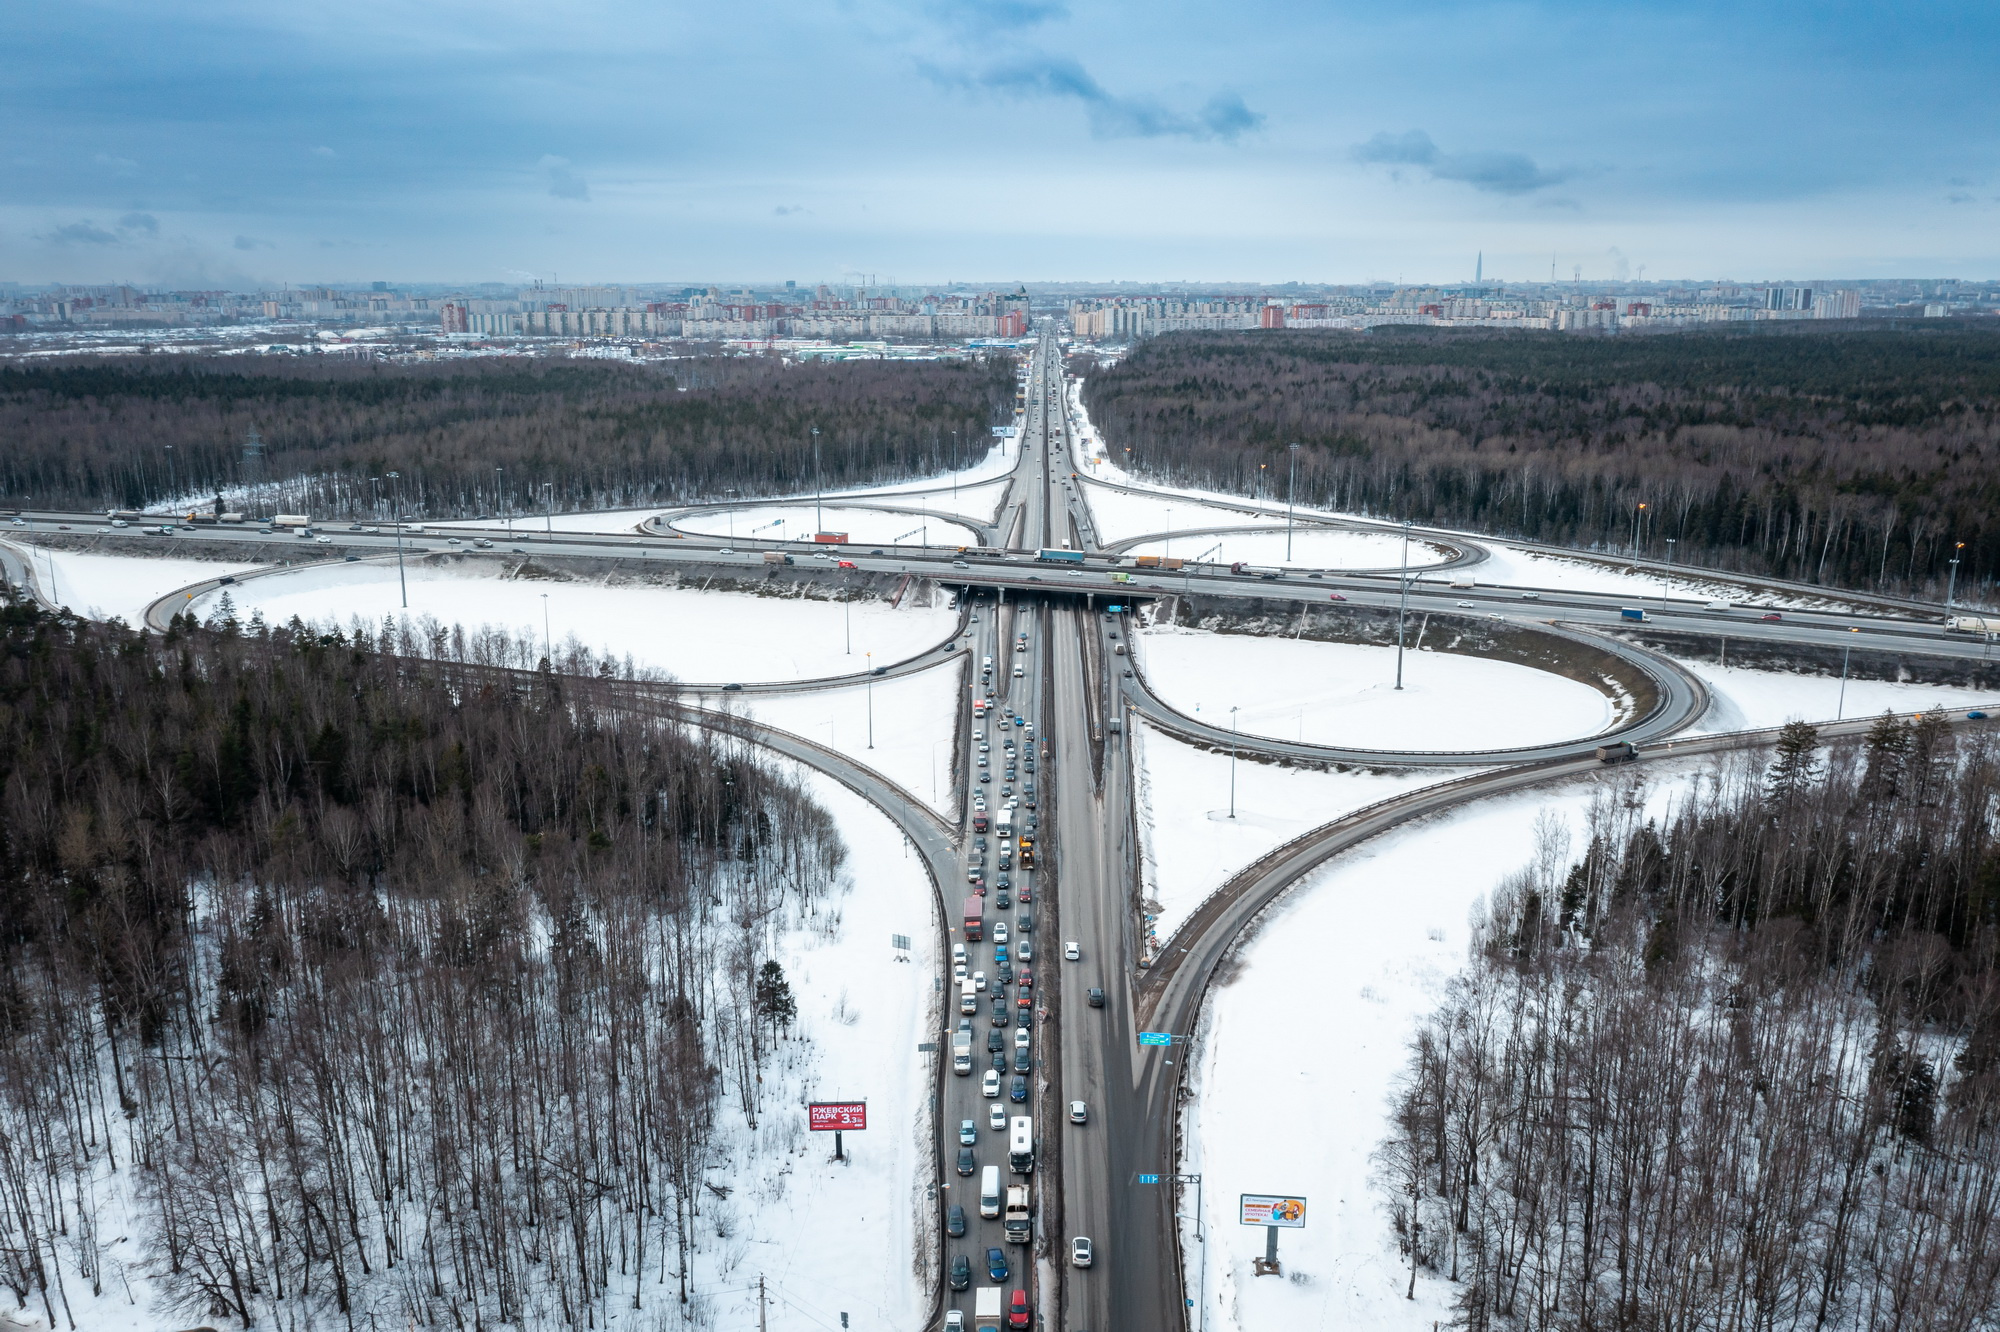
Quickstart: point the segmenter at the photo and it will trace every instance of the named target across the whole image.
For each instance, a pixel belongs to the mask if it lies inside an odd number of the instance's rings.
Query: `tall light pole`
[[[872,682],[873,678],[872,661],[872,650],[865,654],[868,665],[868,673],[866,685],[867,720],[867,748],[873,750],[872,713]]]
[[[815,535],[824,531],[823,514],[823,473],[821,469],[819,439],[820,429],[815,424],[811,429],[816,485],[815,516]]]
[[[544,604],[545,630],[545,657],[553,668],[552,643],[552,632],[550,626],[550,614],[548,602],[548,593],[544,592],[540,594]]]
[[[384,474],[392,483],[392,499],[398,558],[399,582],[401,590],[402,609],[408,610],[406,574],[404,552],[404,534],[400,514],[400,472],[390,471]]]
[[[1673,564],[1674,553],[1673,548],[1677,538],[1664,538],[1667,549],[1666,563],[1670,571]],[[1670,574],[1663,574],[1662,583],[1662,602],[1666,602],[1668,598],[1668,589]]]
[[[1945,605],[1948,609],[1953,606],[1955,594],[1955,584],[1957,569],[1960,562],[1960,553],[1966,543],[1956,542],[1954,548],[1954,553],[1949,562],[1950,568],[1950,574]]]
[[[543,486],[545,493],[545,534],[548,541],[553,542],[552,516],[553,508],[553,482],[544,482]]]
[[[1402,525],[1404,530],[1403,535],[1401,570],[1399,581],[1399,603],[1395,689],[1400,691],[1403,687],[1403,668],[1408,582],[1408,560],[1409,542],[1412,524],[1410,520],[1405,520]]]
[[[1288,565],[1291,561],[1293,548],[1292,544],[1295,506],[1296,458],[1301,446],[1298,442],[1288,444],[1289,463],[1286,542],[1286,561]]]
[[[1848,673],[1848,666],[1852,643],[1851,637],[1843,649],[1843,663],[1837,707],[1836,720],[1841,720],[1844,716],[1844,696]],[[1857,634],[1861,631],[1857,628],[1850,628],[1850,634]]]
[[[1238,732],[1238,706],[1233,705],[1230,710],[1232,722],[1232,734],[1230,780],[1229,818],[1236,819],[1236,768],[1238,748],[1237,736]]]
[[[1638,559],[1640,525],[1647,507],[1646,503],[1640,503],[1635,510],[1632,529],[1631,550],[1631,558]]]
[[[174,500],[177,487],[173,462],[173,455],[174,445],[163,445],[169,475],[168,498],[170,503]]]

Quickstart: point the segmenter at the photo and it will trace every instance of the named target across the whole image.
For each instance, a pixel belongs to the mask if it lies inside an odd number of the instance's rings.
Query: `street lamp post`
[[[1289,467],[1286,542],[1286,563],[1290,564],[1293,548],[1292,543],[1294,522],[1295,502],[1296,458],[1302,446],[1298,443],[1288,443]]]
[[[1956,575],[1964,542],[1956,542],[1954,548],[1954,553],[1949,562],[1950,574],[1945,605],[1949,609],[1954,605]]]
[[[553,542],[552,514],[553,510],[553,482],[545,482],[543,486],[545,493],[545,528],[546,540]]]
[[[1845,687],[1848,676],[1848,668],[1852,642],[1850,637],[1843,649],[1843,664],[1837,706],[1836,720],[1844,719],[1844,701]],[[1850,634],[1857,634],[1861,631],[1857,628],[1850,628]]]
[[[1229,816],[1232,820],[1236,818],[1236,771],[1238,744],[1236,737],[1238,733],[1238,706],[1232,706],[1230,710],[1232,725],[1229,812]]]
[[[408,609],[406,572],[404,553],[404,534],[400,514],[400,472],[390,471],[384,474],[392,483],[392,500],[397,547],[399,579],[402,608]]]
[[[1409,542],[1412,524],[1410,520],[1405,520],[1402,525],[1404,529],[1399,590],[1398,629],[1395,689],[1399,691],[1403,688],[1403,669],[1408,583],[1408,560]]]
[[[815,424],[811,429],[816,485],[815,514],[815,533],[824,531],[823,512],[823,472],[821,468],[821,459],[819,441],[820,430]]]
[[[550,615],[548,603],[548,593],[544,592],[540,594],[544,604],[545,628],[545,657],[553,668],[552,639],[552,634],[550,626]]]
[[[872,711],[872,682],[873,678],[872,661],[872,651],[865,653],[868,666],[868,673],[866,688],[867,718],[867,748],[873,750]]]
[[[1667,549],[1666,563],[1671,570],[1674,558],[1674,553],[1673,549],[1677,538],[1664,538]],[[1663,574],[1662,583],[1662,598],[1663,604],[1668,598],[1669,574]]]

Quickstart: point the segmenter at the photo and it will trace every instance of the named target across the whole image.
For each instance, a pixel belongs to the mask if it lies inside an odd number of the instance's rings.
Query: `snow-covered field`
[[[1176,710],[1226,728],[1234,722],[1246,734],[1311,743],[1415,751],[1470,751],[1518,747],[1590,736],[1610,726],[1616,717],[1611,700],[1588,685],[1521,665],[1425,650],[1404,653],[1404,689],[1395,691],[1395,648],[1209,632],[1162,625],[1135,637],[1152,691]]]
[[[930,1056],[916,1050],[935,1028],[933,979],[940,967],[935,896],[922,862],[888,818],[832,779],[794,766],[814,799],[834,815],[849,852],[850,890],[835,903],[840,925],[832,937],[796,929],[782,939],[778,956],[798,1000],[802,1033],[791,1065],[766,1095],[766,1110],[753,1139],[730,1105],[724,1136],[736,1149],[710,1167],[709,1178],[734,1188],[730,1200],[704,1208],[733,1208],[735,1229],[728,1241],[712,1241],[698,1264],[697,1289],[709,1291],[707,1314],[690,1322],[700,1328],[756,1327],[756,1278],[763,1276],[786,1326],[837,1328],[842,1311],[852,1314],[854,1327],[920,1327],[928,1301],[912,1265],[925,1248],[930,1205],[923,1192],[933,1140]],[[848,1165],[831,1162],[831,1136],[805,1131],[806,1100],[867,1099],[870,1130],[844,1134]],[[669,1327],[655,1312],[605,1309],[638,1329]],[[898,933],[913,940],[912,952],[900,955],[890,943]]]
[[[1822,721],[1877,715],[1886,710],[1902,713],[1934,708],[2000,707],[2000,691],[1979,691],[1953,687],[1874,680],[1847,680],[1843,693],[1840,678],[1726,666],[1677,658],[1685,667],[1708,685],[1712,700],[1710,710],[1686,733],[1693,735],[1778,726],[1792,720]]]
[[[55,602],[91,619],[121,619],[135,628],[141,624],[145,607],[159,597],[195,581],[265,567],[257,564],[216,562],[167,557],[130,556],[55,550],[18,544],[14,548],[32,559],[38,584]]]
[[[1286,533],[1266,531],[1200,535],[1144,543],[1124,553],[1131,555],[1178,555],[1185,559],[1199,557],[1214,563],[1243,562],[1261,566],[1316,569],[1399,569],[1403,552],[1400,538],[1386,534],[1302,528],[1293,532],[1288,559]],[[1412,570],[1436,564],[1444,557],[1437,547],[1427,542],[1411,541],[1409,556]]]
[[[1231,755],[1198,749],[1136,720],[1130,729],[1137,768],[1137,806],[1151,938],[1162,945],[1201,902],[1252,861],[1309,830],[1378,801],[1461,775],[1456,769],[1328,772],[1239,759],[1233,764],[1235,818],[1230,817],[1232,768]]]
[[[1086,484],[1082,491],[1091,511],[1100,541],[1113,542],[1150,534],[1212,528],[1268,526],[1273,520],[1268,516],[1235,512],[1169,493],[1154,495],[1137,495]]]
[[[692,682],[804,680],[865,670],[871,650],[875,664],[890,664],[932,648],[950,635],[957,618],[940,596],[936,607],[907,603],[900,611],[874,600],[848,603],[626,584],[498,578],[498,562],[483,562],[468,569],[417,565],[409,570],[409,615],[468,626],[497,625],[525,639],[550,638],[559,645],[573,638],[587,648],[671,673]],[[228,590],[242,618],[259,609],[274,624],[291,619],[344,623],[356,616],[371,624],[402,613],[395,564],[373,562],[320,568],[250,580]],[[195,601],[196,612],[205,617],[220,598],[213,593]],[[847,651],[850,615],[853,654]]]
[[[1201,1298],[1206,1257],[1207,1327],[1225,1332],[1267,1332],[1272,1329],[1367,1328],[1374,1332],[1427,1332],[1451,1318],[1450,1285],[1420,1277],[1415,1301],[1404,1300],[1408,1269],[1400,1264],[1381,1196],[1370,1183],[1372,1153],[1387,1134],[1393,1092],[1415,1024],[1440,1001],[1446,981],[1466,960],[1470,912],[1483,897],[1533,856],[1543,811],[1572,831],[1570,855],[1582,852],[1584,822],[1593,797],[1612,783],[1598,777],[1474,805],[1382,836],[1310,875],[1264,917],[1209,1000],[1197,1032],[1180,1170],[1202,1174],[1207,1243],[1182,1226],[1189,1299]],[[1254,1277],[1251,1260],[1262,1255],[1266,1233],[1237,1223],[1239,1193],[1304,1195],[1306,1228],[1279,1232],[1283,1277]],[[1701,767],[1695,762],[1646,773],[1647,809],[1661,808]]]
[[[874,509],[834,507],[816,511],[812,504],[793,506],[765,506],[681,516],[674,521],[675,529],[695,534],[762,540],[807,540],[819,530],[847,533],[850,542],[859,545],[977,545],[979,538],[973,530],[941,518]]]
[[[727,706],[756,720],[822,744],[876,770],[915,797],[955,820],[957,811],[953,801],[953,744],[964,661],[955,657],[945,664],[906,676],[885,678],[873,684],[782,695],[727,695]],[[723,707],[723,695],[707,695],[701,700],[704,706]],[[871,708],[873,749],[869,748]]]

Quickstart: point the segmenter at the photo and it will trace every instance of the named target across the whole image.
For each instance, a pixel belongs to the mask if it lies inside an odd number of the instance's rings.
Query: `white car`
[[[1087,1268],[1092,1266],[1094,1255],[1091,1238],[1080,1236],[1072,1239],[1071,1254],[1072,1265],[1077,1268]]]
[[[989,1099],[997,1099],[1000,1094],[1000,1076],[998,1071],[989,1068],[985,1073],[982,1082],[982,1095]]]
[[[987,979],[986,974],[982,971],[973,971],[972,978],[976,991],[983,991],[987,989]]]
[[[1025,939],[1016,946],[1016,954],[1017,960],[1024,964],[1032,961],[1032,945]]]
[[[1003,1104],[995,1104],[989,1108],[989,1127],[995,1131],[1005,1131],[1008,1126],[1008,1118],[1007,1107]]]
[[[1455,603],[1458,608],[1475,608],[1475,603],[1468,600],[1461,600]]]
[[[1027,1049],[1031,1041],[1031,1034],[1028,1028],[1017,1028],[1014,1039],[1014,1043],[1017,1049]]]
[[[1007,925],[1003,922],[999,922],[994,925],[993,942],[997,944],[1005,944],[1009,942],[1009,933]]]
[[[1064,958],[1068,961],[1079,961],[1081,957],[1080,943],[1073,941],[1066,941],[1064,945]]]
[[[1024,668],[1018,665],[1013,668],[1012,675],[1015,678],[1024,678]]]
[[[963,968],[967,961],[967,949],[965,944],[961,942],[953,944],[952,952],[954,964]]]
[[[1088,1120],[1088,1111],[1086,1102],[1079,1100],[1074,1100],[1069,1103],[1069,1120],[1075,1124],[1085,1124]]]
[[[965,1326],[963,1311],[956,1309],[946,1310],[945,1320],[943,1326],[944,1332],[962,1332]]]

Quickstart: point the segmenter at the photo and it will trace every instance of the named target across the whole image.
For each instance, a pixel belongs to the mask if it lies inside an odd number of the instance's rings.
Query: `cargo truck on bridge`
[[[2000,617],[1952,616],[1945,619],[1944,626],[1948,631],[1982,634],[2000,634]]]
[[[1084,558],[1082,550],[1066,549],[1045,549],[1038,549],[1036,557],[1039,561],[1078,564],[1083,564]]]

